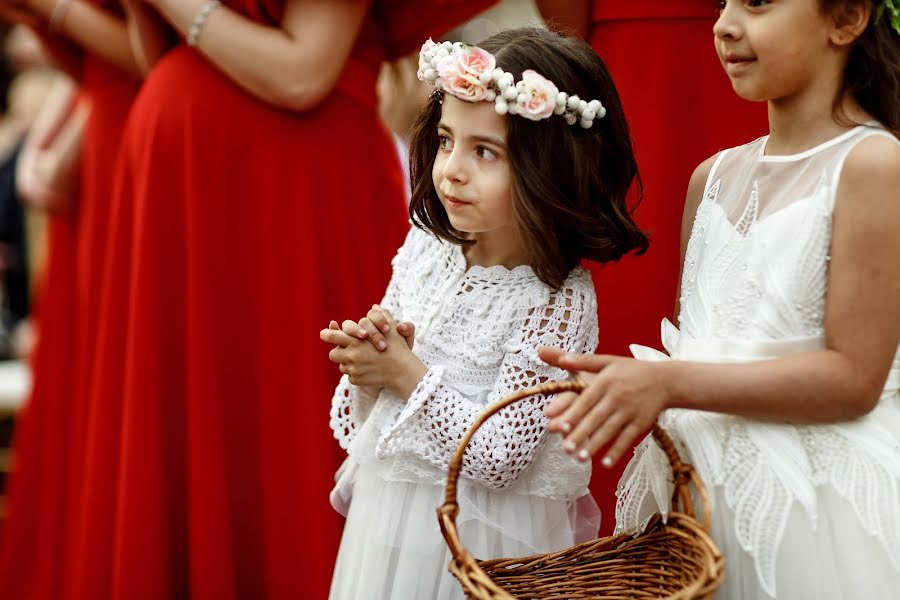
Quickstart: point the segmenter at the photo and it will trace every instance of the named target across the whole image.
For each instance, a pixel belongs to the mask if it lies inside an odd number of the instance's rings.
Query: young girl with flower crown
[[[664,320],[661,340],[668,354],[637,346],[631,348],[637,360],[603,356],[577,356],[546,348],[541,355],[553,365],[582,372],[591,381],[585,393],[560,395],[547,410],[552,429],[567,434],[564,449],[582,459],[603,450],[603,464],[611,465],[658,416],[706,484],[713,505],[712,535],[725,554],[726,576],[718,598],[895,599],[900,581],[900,202],[900,9],[896,1],[840,0],[726,0],[714,29],[717,52],[736,92],[743,98],[768,101],[770,135],[720,153],[698,166],[689,186],[682,237],[684,260],[678,308],[680,330]],[[667,463],[651,440],[642,442],[621,480],[616,524],[620,530],[638,528],[651,513],[668,506]]]
[[[330,597],[400,600],[462,598],[461,588],[448,571],[449,556],[434,513],[442,501],[448,463],[466,430],[487,405],[518,389],[566,377],[565,371],[539,361],[537,348],[546,344],[570,352],[593,352],[597,343],[596,298],[589,274],[579,266],[582,258],[606,262],[647,247],[647,239],[631,219],[625,196],[637,174],[628,130],[614,85],[602,61],[582,41],[533,27],[498,33],[477,46],[425,43],[420,58],[420,77],[437,87],[419,118],[411,141],[412,217],[414,226],[393,261],[393,276],[383,300],[361,319],[332,323],[320,336],[334,347],[329,355],[344,374],[332,400],[331,427],[349,455],[338,474],[331,501],[347,517]],[[459,528],[466,545],[480,557],[496,557],[559,550],[596,535],[599,514],[588,492],[591,465],[568,458],[548,435],[544,397],[534,397],[504,409],[479,430],[468,449],[461,476]]]

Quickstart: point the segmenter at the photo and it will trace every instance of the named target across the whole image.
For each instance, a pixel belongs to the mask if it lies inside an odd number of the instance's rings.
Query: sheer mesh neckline
[[[883,129],[877,122],[871,121],[852,128],[837,136],[798,153],[779,155],[767,155],[766,151],[770,135],[763,136],[760,146],[758,159],[762,162],[787,162],[805,159],[818,153],[826,149],[839,144],[853,136],[860,128],[876,128]]]

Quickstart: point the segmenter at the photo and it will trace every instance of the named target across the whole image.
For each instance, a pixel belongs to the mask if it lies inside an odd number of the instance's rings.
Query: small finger
[[[548,346],[542,346],[538,352],[540,358],[549,364],[556,366],[559,366],[559,360],[566,352],[556,347]]]
[[[585,371],[595,373],[600,373],[605,367],[618,360],[622,358],[610,355],[581,354],[575,353],[565,353],[559,356],[556,366],[572,371]]]
[[[391,327],[385,314],[381,307],[374,304],[367,314],[367,316],[375,325],[379,331],[386,333],[390,331]]]
[[[601,462],[604,467],[610,468],[617,463],[626,452],[634,448],[635,442],[642,432],[640,427],[633,424],[628,424],[622,431],[611,448],[607,452]]]
[[[589,457],[594,455],[606,446],[622,432],[624,424],[624,420],[620,417],[614,416],[608,416],[604,414],[598,414],[599,420],[595,423],[596,429],[583,438],[576,455],[581,460],[585,460]]]
[[[320,331],[320,339],[325,342],[337,346],[345,347],[349,344],[355,341],[352,337],[339,330],[336,331],[331,329],[324,329]]]
[[[582,422],[590,412],[600,405],[603,399],[605,390],[602,380],[598,379],[593,382],[580,394],[571,403],[562,413],[555,418],[571,424],[571,430],[567,437],[567,440],[571,439],[577,444],[587,436],[583,433],[589,425],[582,425]]]
[[[331,320],[329,324],[329,329],[338,330],[342,329],[341,328],[337,321],[333,320]]]
[[[387,349],[387,344],[383,334],[379,330],[374,322],[366,316],[359,322],[359,326],[367,332],[367,336],[371,344],[380,351]]]
[[[601,400],[586,407],[578,407],[582,412],[580,418],[569,417],[569,411],[564,415],[574,426],[573,430],[567,435],[563,445],[564,450],[574,455],[582,448],[595,432],[603,426],[609,416],[609,405]],[[585,397],[581,396],[574,404],[570,411],[576,408]]]
[[[329,352],[328,357],[331,362],[338,363],[346,363],[346,356],[344,348],[339,347],[335,347]]]
[[[564,392],[556,395],[552,400],[544,409],[544,415],[552,419],[554,419],[563,413],[570,406],[578,396],[575,392]],[[562,420],[558,421],[562,424]]]
[[[369,333],[365,329],[361,328],[358,323],[351,320],[345,320],[342,324],[342,331],[348,335],[352,336],[359,339],[365,339]]]

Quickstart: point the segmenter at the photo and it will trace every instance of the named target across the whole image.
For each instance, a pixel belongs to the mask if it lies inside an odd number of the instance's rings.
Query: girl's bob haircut
[[[610,72],[597,54],[580,39],[533,26],[498,32],[477,45],[496,56],[497,66],[520,79],[523,71],[531,68],[571,95],[600,100],[608,112],[588,129],[570,125],[559,115],[535,122],[519,116],[508,116],[507,143],[511,170],[514,215],[536,275],[551,288],[559,289],[571,270],[585,258],[602,263],[615,260],[632,251],[643,253],[648,247],[648,237],[635,225],[627,199],[634,183],[635,205],[641,196],[641,183],[627,123]],[[410,215],[414,224],[452,243],[463,245],[474,243],[452,227],[433,185],[432,172],[439,144],[438,125],[441,118],[443,93],[436,91],[429,99],[413,129],[410,144],[411,201]]]

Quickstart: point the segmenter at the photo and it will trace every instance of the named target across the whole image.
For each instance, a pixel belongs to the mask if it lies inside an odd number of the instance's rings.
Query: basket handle
[[[488,419],[501,410],[518,401],[538,394],[549,395],[567,392],[580,393],[588,386],[578,378],[564,381],[553,381],[517,391],[488,406],[478,417],[465,433],[449,463],[444,504],[437,511],[442,532],[454,558],[458,559],[466,552],[459,539],[455,524],[459,511],[457,490],[459,476],[464,455],[472,438],[477,431]],[[693,484],[698,492],[703,511],[703,528],[709,531],[710,513],[707,494],[704,486],[691,465],[683,463],[671,438],[658,424],[654,424],[652,430],[653,437],[667,456],[674,475],[674,490],[671,502],[672,512],[681,512],[694,519],[693,503],[689,485]]]

